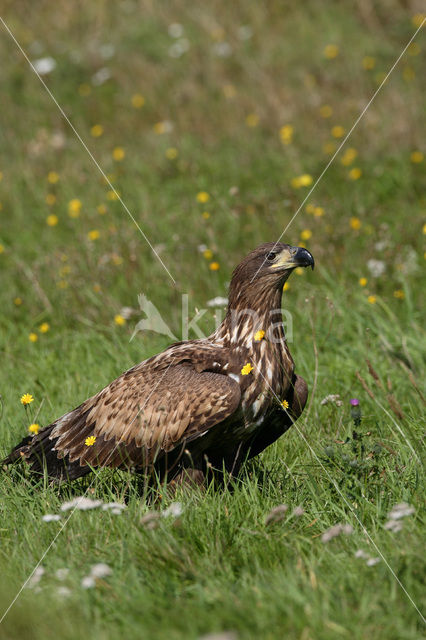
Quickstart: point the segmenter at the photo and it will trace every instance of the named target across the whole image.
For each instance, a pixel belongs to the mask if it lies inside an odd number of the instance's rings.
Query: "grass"
[[[2,26],[0,185],[0,308],[1,391],[0,454],[5,454],[35,420],[43,426],[94,393],[128,367],[168,346],[167,337],[145,331],[129,342],[139,318],[137,295],[142,292],[153,302],[176,335],[180,335],[181,292],[189,293],[190,313],[226,291],[232,268],[255,245],[278,237],[310,189],[292,187],[292,179],[305,173],[317,178],[330,158],[333,126],[350,127],[412,35],[418,20],[401,3],[316,3],[292,4],[216,1],[203,7],[181,0],[175,3],[7,4],[2,16],[32,60],[52,55],[58,66],[44,79],[176,280],[171,280],[119,202],[111,200],[101,175]],[[87,481],[60,489],[32,483],[22,468],[1,473],[0,615],[8,606],[49,545],[39,589],[24,589],[0,626],[0,638],[74,638],[84,634],[96,638],[196,638],[210,632],[233,631],[241,638],[331,639],[352,638],[415,639],[422,633],[422,619],[394,576],[422,611],[424,568],[421,461],[424,407],[419,391],[425,352],[421,280],[424,212],[424,161],[417,155],[422,124],[424,33],[420,33],[347,142],[358,154],[351,164],[342,164],[343,148],[286,233],[290,244],[306,243],[318,262],[314,273],[293,274],[283,302],[293,321],[292,355],[312,391],[307,409],[296,427],[247,467],[228,490],[181,493],[183,512],[179,519],[163,518],[152,531],[139,523],[148,506],[134,477],[106,470],[95,475],[88,494],[106,501],[126,499],[127,509],[120,517],[104,511],[75,512],[66,525],[40,519],[89,487]],[[390,508],[403,500],[416,508],[397,534],[384,529]],[[107,562],[113,573],[91,590],[82,590],[81,580],[96,562]],[[171,57],[169,24],[180,23],[191,46],[179,57]],[[351,523],[354,533],[322,543],[321,535],[335,523]],[[265,526],[265,516],[282,502],[290,505],[284,520]],[[353,427],[349,398],[359,397],[364,417],[360,427]],[[113,321],[125,305],[136,311],[123,327]],[[278,133],[284,124],[294,127],[290,145],[283,144]],[[93,74],[106,67],[112,76],[101,85],[92,84]],[[367,263],[374,258],[384,264],[384,274],[374,278]],[[320,404],[327,394],[340,394],[344,406]],[[372,567],[354,554],[359,549],[381,561]],[[80,217],[68,216],[68,202],[81,200]],[[27,391],[36,399],[25,412],[18,399]],[[338,45],[338,56],[328,60],[323,53],[328,44]],[[199,324],[207,331],[215,325],[211,312]],[[142,109],[131,106],[135,93],[145,97]],[[124,160],[113,161],[113,148],[124,148]],[[62,583],[54,573],[65,566],[70,572]],[[198,247],[205,244],[214,255],[206,260]],[[102,136],[91,138],[90,129],[100,123]],[[374,69],[363,69],[365,56],[374,58]],[[209,192],[208,203],[197,202],[199,191]],[[172,122],[172,130],[161,134],[160,122]],[[325,104],[334,110],[329,118],[320,115]],[[46,179],[52,170],[60,177],[54,185]],[[57,587],[66,585],[72,593],[61,597]],[[350,178],[352,168],[362,169],[359,179]],[[48,215],[57,215],[57,225],[47,225]],[[292,515],[296,505],[304,508],[302,517]],[[313,215],[311,206],[322,207],[324,215]],[[209,262],[218,261],[220,270],[210,271]],[[165,494],[155,508],[169,505]],[[379,378],[369,374],[367,358]]]

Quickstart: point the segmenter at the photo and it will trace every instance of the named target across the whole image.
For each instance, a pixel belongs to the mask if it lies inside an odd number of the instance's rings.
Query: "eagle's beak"
[[[315,263],[312,254],[306,249],[302,247],[290,247],[282,251],[277,262],[273,266],[278,269],[290,269],[298,267],[306,267],[311,266],[314,270]]]

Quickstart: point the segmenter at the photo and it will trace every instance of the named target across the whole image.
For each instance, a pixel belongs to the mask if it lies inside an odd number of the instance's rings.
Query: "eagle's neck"
[[[280,343],[285,338],[281,311],[282,285],[278,287],[266,286],[262,288],[257,284],[255,292],[250,286],[246,289],[240,288],[236,291],[230,290],[229,303],[225,319],[214,334],[215,339],[230,344],[251,348],[255,339],[255,334],[259,331],[264,331],[266,338],[275,343]]]

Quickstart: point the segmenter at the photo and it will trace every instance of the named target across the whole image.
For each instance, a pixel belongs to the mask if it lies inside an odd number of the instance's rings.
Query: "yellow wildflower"
[[[408,50],[409,55],[413,56],[417,56],[421,52],[421,48],[419,44],[415,42],[414,42],[409,45]]]
[[[292,142],[293,134],[294,130],[292,125],[287,124],[281,127],[279,133],[281,141],[284,144],[289,144]]]
[[[131,103],[134,108],[141,108],[144,106],[145,102],[145,98],[140,94],[134,94],[131,99]]]
[[[13,301],[15,305],[16,306],[21,306],[23,302],[22,298],[18,297],[16,297],[16,299],[15,297]]]
[[[36,423],[31,423],[28,428],[28,432],[31,434],[37,435],[38,434],[40,429],[40,425]]]
[[[57,287],[60,289],[66,289],[68,286],[68,282],[64,280],[60,280],[59,282],[58,280]]]
[[[93,286],[93,290],[95,293],[99,293],[101,290],[101,286],[97,283],[96,282]]]
[[[50,214],[46,219],[46,222],[48,226],[56,226],[58,223],[58,216],[54,214]]]
[[[123,160],[125,156],[125,152],[123,148],[121,147],[115,147],[113,150],[112,155],[114,160],[117,161],[121,161]]]
[[[402,289],[398,289],[393,292],[393,296],[398,299],[403,299],[405,298],[405,294],[403,290]]]
[[[324,208],[319,206],[317,206],[314,208],[314,212],[313,212],[315,217],[322,217],[324,214]]]
[[[330,142],[325,143],[322,148],[324,153],[328,155],[329,155],[333,154],[336,149],[336,145],[334,142],[330,141]]]
[[[365,287],[367,285],[368,281],[369,280],[365,277],[361,277],[359,280],[359,282],[360,286]]]
[[[218,262],[211,262],[209,266],[209,269],[213,271],[218,271],[220,268],[220,266]]]
[[[259,117],[258,115],[254,113],[249,113],[246,117],[245,121],[247,126],[251,128],[253,128],[257,126],[259,122]]]
[[[90,436],[85,439],[85,445],[88,446],[92,446],[95,444],[96,440],[96,436]]]
[[[309,240],[312,236],[312,231],[308,229],[303,229],[300,235],[300,236],[302,240]]]
[[[55,194],[49,193],[48,193],[45,198],[47,204],[51,206],[56,203],[56,201],[57,199]]]
[[[281,403],[282,408],[286,410],[289,408],[289,404],[287,400],[283,400]]]
[[[350,227],[354,230],[358,230],[361,228],[362,224],[361,220],[359,218],[355,217],[351,217],[349,223],[350,221]]]
[[[102,135],[104,130],[102,125],[98,124],[92,126],[90,132],[92,136],[96,138],[101,136]]]
[[[362,173],[362,170],[356,166],[349,171],[348,175],[351,180],[357,180],[361,177]]]
[[[202,191],[197,194],[196,198],[199,203],[205,203],[209,201],[210,197],[209,193],[205,192],[207,191]]]
[[[97,210],[99,214],[103,215],[107,213],[107,209],[105,205],[103,204],[101,204],[97,206]]]
[[[312,204],[310,203],[306,205],[305,210],[308,214],[313,214],[315,209],[315,206]]]
[[[120,195],[120,193],[116,190],[112,189],[108,191],[106,195],[107,199],[111,201],[115,201],[119,199]]]
[[[322,105],[320,108],[319,112],[321,117],[325,118],[329,118],[333,114],[333,110],[331,106],[329,105]]]
[[[59,177],[58,173],[54,171],[50,171],[47,176],[47,181],[51,184],[55,184],[59,181]]]
[[[411,162],[417,164],[423,162],[424,156],[424,155],[421,151],[417,150],[411,153],[410,158]]]
[[[78,199],[73,199],[69,201],[68,206],[68,214],[71,218],[75,218],[79,217],[82,205],[81,201]]]
[[[290,289],[290,285],[287,280],[284,284],[283,288],[283,292],[284,292]]]
[[[336,125],[332,127],[331,132],[332,136],[335,138],[339,138],[343,137],[345,133],[345,128],[340,125]]]
[[[418,13],[412,16],[412,24],[417,28],[421,26],[426,18],[426,14]]]
[[[265,336],[265,331],[263,330],[259,330],[255,333],[254,338],[254,340],[257,341],[261,341]]]
[[[202,217],[205,219],[208,219],[210,217],[210,213],[205,211],[205,212],[202,213]]]
[[[26,393],[22,395],[20,399],[21,404],[25,406],[33,402],[34,399],[32,395],[28,393]]]
[[[369,295],[367,298],[368,303],[373,304],[375,304],[377,300],[377,299],[375,295]]]
[[[91,92],[91,86],[86,83],[82,83],[84,84],[79,85],[78,90],[79,95],[80,95],[83,97],[87,97]]]
[[[362,65],[365,70],[371,70],[375,67],[376,61],[374,57],[369,56],[365,56],[362,61]]]
[[[345,166],[349,166],[354,161],[358,154],[357,150],[352,147],[348,147],[345,151],[341,159],[341,163]]]
[[[246,363],[241,370],[241,374],[243,375],[247,375],[250,374],[253,369],[253,365],[252,367],[251,363]]]
[[[313,177],[308,174],[303,174],[300,176],[296,177],[291,180],[291,186],[294,188],[299,188],[305,186],[309,186],[313,181]]]
[[[323,53],[324,53],[325,58],[329,59],[333,59],[337,57],[339,53],[339,49],[337,45],[333,44],[328,44],[324,49]]]
[[[166,158],[170,160],[173,160],[177,158],[178,156],[178,149],[174,147],[170,147],[166,149],[165,154]]]
[[[298,275],[304,275],[305,271],[306,270],[302,267],[297,267],[295,270],[295,274]]]
[[[416,74],[413,68],[409,66],[405,66],[403,70],[403,76],[404,80],[408,82],[412,81],[415,77]]]
[[[49,331],[50,327],[49,323],[45,322],[43,322],[39,327],[40,334],[41,333],[46,333]]]
[[[33,343],[37,342],[38,338],[37,334],[35,332],[31,332],[28,337],[29,341]]]
[[[211,260],[213,256],[213,252],[209,249],[207,249],[203,251],[203,255],[205,259],[210,260]]]
[[[100,235],[100,234],[99,230],[95,230],[97,229],[89,231],[87,235],[88,235],[89,240],[93,241],[99,239]]]
[[[122,316],[120,314],[116,314],[114,318],[114,322],[119,326],[124,326],[126,323],[126,319]]]

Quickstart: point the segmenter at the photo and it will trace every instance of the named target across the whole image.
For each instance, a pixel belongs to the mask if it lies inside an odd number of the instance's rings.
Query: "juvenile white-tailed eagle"
[[[24,458],[34,473],[43,473],[45,468],[49,477],[57,481],[72,480],[89,473],[93,468],[106,466],[128,468],[150,475],[154,473],[162,480],[179,482],[186,477],[201,481],[209,469],[226,470],[237,474],[242,461],[258,454],[282,435],[301,414],[307,399],[307,384],[294,370],[294,363],[286,343],[281,312],[281,300],[283,285],[295,267],[315,266],[310,251],[280,243],[266,243],[253,250],[235,269],[230,286],[227,315],[219,328],[208,338],[175,343],[162,352],[131,368],[98,393],[33,436],[26,437],[3,462],[7,464]]]

